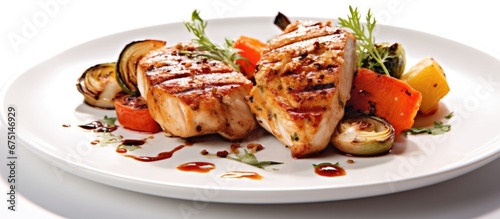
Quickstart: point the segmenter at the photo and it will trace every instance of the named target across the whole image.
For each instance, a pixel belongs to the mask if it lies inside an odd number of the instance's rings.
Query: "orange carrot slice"
[[[118,122],[125,128],[137,131],[152,133],[156,133],[162,130],[160,126],[151,116],[145,100],[141,97],[136,97],[128,95],[125,95],[114,101]]]
[[[255,38],[247,36],[241,35],[234,41],[233,46],[235,48],[240,49],[239,54],[247,60],[238,60],[237,63],[241,66],[241,71],[245,74],[247,78],[251,79],[256,71],[256,67],[257,63],[260,59],[261,53],[264,48],[266,44]]]
[[[395,130],[395,134],[399,135],[405,130],[409,129],[413,126],[415,117],[419,109],[422,99],[422,95],[406,83],[398,79],[386,75],[380,74],[365,68],[359,68],[355,76],[351,93],[351,97],[346,104],[346,110],[348,111],[372,114],[379,116],[391,123]]]

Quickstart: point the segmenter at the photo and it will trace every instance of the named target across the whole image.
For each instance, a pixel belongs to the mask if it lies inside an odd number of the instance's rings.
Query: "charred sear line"
[[[335,83],[331,82],[332,83],[318,84],[314,84],[306,86],[303,90],[305,92],[310,92],[315,91],[328,89],[333,88],[335,88]]]
[[[220,83],[208,84],[206,83],[199,87],[188,87],[185,89],[174,90],[175,88],[169,91],[170,94],[176,95],[188,93],[194,91],[211,91],[208,93],[214,93],[214,90],[217,91],[217,87],[218,88],[225,86],[235,86],[237,87],[241,85],[242,84],[234,83]]]
[[[283,77],[289,76],[292,75],[297,74],[299,73],[294,71],[288,70],[290,71],[286,71],[280,76]]]
[[[166,81],[177,79],[188,77],[190,77],[192,76],[191,73],[180,73],[176,74],[171,74],[164,78],[152,84],[152,86],[156,86],[161,84],[165,82]],[[169,70],[168,72],[170,72]]]
[[[405,90],[405,94],[409,96],[411,96],[411,93],[407,90]]]
[[[326,49],[333,50],[342,50],[342,45],[330,44],[326,42],[319,42],[323,40],[324,37],[335,36],[326,32],[322,32],[316,35],[304,36],[303,38],[291,40],[286,43],[272,49],[264,53],[263,57],[265,57],[265,54],[282,53],[286,53],[291,56],[291,58],[296,60],[303,61],[311,61],[307,60],[309,55],[313,55],[314,54],[318,55],[324,53]],[[262,64],[267,64],[276,63],[281,61],[280,58],[272,61],[270,59]],[[300,51],[296,50],[296,49],[302,47],[299,45],[308,45],[312,46],[312,49],[307,47]],[[288,47],[293,47],[294,49],[289,49],[291,48],[285,49]]]
[[[295,38],[292,40],[284,41],[287,43],[283,43],[279,45],[279,47],[272,48],[273,50],[276,49],[300,42],[318,38],[330,35],[333,35],[327,31],[319,31],[317,30],[322,29],[321,25],[311,25],[309,26],[303,26],[303,30],[302,28],[301,30],[304,34]],[[295,30],[291,30],[286,33],[297,33],[295,28]]]
[[[326,65],[326,70],[330,73],[334,72],[335,69],[339,68],[339,66],[336,62],[335,64],[331,64],[327,66]]]
[[[308,56],[308,52],[306,51],[302,51],[299,55],[299,60],[303,60]]]
[[[312,23],[308,25],[303,25],[306,27],[312,27],[317,26],[321,27],[322,23],[320,22],[314,22],[316,23]]]
[[[149,72],[154,70],[158,68],[154,65],[151,65],[147,67],[146,71]],[[162,65],[161,67],[163,67]]]
[[[375,102],[369,101],[368,102],[370,107],[369,112],[373,114],[376,114],[377,110],[377,104]]]

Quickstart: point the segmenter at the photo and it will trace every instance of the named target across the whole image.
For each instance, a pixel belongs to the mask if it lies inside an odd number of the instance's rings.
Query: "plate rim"
[[[54,55],[18,74],[11,75],[0,91],[0,97],[2,97],[2,105],[8,107],[9,103],[4,102],[9,91],[13,85],[17,82],[19,78],[43,64],[66,53],[86,44],[101,40],[104,38],[112,38],[129,32],[133,32],[148,29],[152,29],[179,23],[183,21],[174,22],[176,21],[163,24],[149,26],[133,29],[126,30],[92,39],[73,46],[64,50],[58,54]],[[455,172],[463,168],[467,168],[467,171],[456,174],[451,174],[447,177],[442,178],[440,181],[430,182],[426,185],[430,185],[462,175],[482,166],[496,159],[500,156],[500,148],[490,154],[483,154],[483,156],[475,156],[474,159],[467,159],[466,165],[458,165],[458,167],[448,167],[439,171],[411,177],[396,180],[396,183],[407,181],[421,180],[424,178],[435,177],[444,173]],[[39,143],[31,139],[22,138],[22,134],[17,133],[20,138],[16,139],[21,142],[21,145],[40,156],[46,161],[53,165],[55,165],[64,170],[64,167],[57,162],[52,159],[68,163],[52,153],[47,153],[41,150]],[[404,31],[418,32],[440,40],[445,40],[476,51],[480,52],[484,55],[499,61],[497,58],[486,52],[462,43],[439,36],[424,32],[403,27],[386,25],[380,25],[385,27],[394,28]],[[113,186],[107,183],[89,178],[88,174],[107,174],[92,167],[83,166],[83,171],[81,170],[82,166],[71,162],[72,167],[79,170],[77,175],[102,184]],[[273,17],[263,16],[253,16],[249,17],[221,18],[208,19],[206,21],[219,22],[231,20],[233,22],[238,20],[259,19],[270,19]],[[299,19],[313,19],[336,20],[332,18],[314,17],[292,17]],[[291,200],[287,201],[274,201],[268,203],[302,203],[305,201],[296,201]],[[229,202],[234,203],[234,200],[209,200],[212,202]],[[411,186],[405,189],[394,191],[397,192],[417,188],[422,186]],[[1,119],[3,127],[7,127],[4,115]],[[132,178],[121,178],[116,181],[130,181]],[[6,115],[5,107],[0,109],[0,114]],[[267,203],[265,202],[248,202],[244,201],[238,203],[246,203],[250,204],[257,203]],[[373,186],[373,184],[356,185],[360,187]],[[279,192],[294,191],[289,189],[280,189]],[[380,182],[375,185],[382,186],[388,182]],[[332,189],[325,187],[320,188],[316,187],[316,190]],[[225,188],[222,191],[230,192],[235,190]],[[157,184],[159,185],[172,187],[172,184]],[[313,200],[304,202],[328,201],[326,200]],[[373,195],[353,197],[354,198],[368,197]],[[254,190],[247,190],[243,192],[251,192]],[[136,182],[135,183],[140,184],[145,182]],[[130,189],[120,187],[120,188],[130,190]],[[182,197],[172,197],[182,199]],[[141,191],[132,190],[140,193]],[[340,200],[338,199],[328,199],[331,200]],[[75,171],[69,171],[70,174]],[[116,177],[120,175],[111,175]],[[386,195],[391,193],[382,193]],[[151,181],[146,182],[151,184]],[[127,182],[130,184],[134,182]],[[342,187],[335,189],[342,189]],[[155,195],[150,193],[145,193]]]

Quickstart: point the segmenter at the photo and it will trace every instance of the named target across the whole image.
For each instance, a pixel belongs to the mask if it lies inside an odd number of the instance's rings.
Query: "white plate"
[[[1,107],[2,120],[5,126],[8,106],[15,106],[17,114],[17,134],[19,142],[62,170],[105,184],[129,190],[161,196],[199,201],[238,203],[290,203],[350,199],[391,193],[431,185],[469,172],[497,158],[500,150],[500,134],[498,127],[498,109],[500,105],[499,85],[500,75],[495,73],[500,61],[482,52],[461,44],[421,32],[387,26],[379,26],[377,41],[399,41],[405,46],[409,66],[428,54],[435,57],[445,70],[452,90],[444,99],[435,117],[428,118],[427,122],[439,119],[445,114],[453,111],[455,116],[444,122],[452,124],[452,131],[440,136],[413,136],[398,139],[393,151],[389,155],[374,157],[347,157],[330,149],[320,156],[306,159],[293,159],[287,149],[270,135],[259,135],[258,131],[247,142],[258,142],[265,146],[265,150],[257,153],[258,159],[280,161],[284,165],[272,166],[278,170],[264,170],[226,159],[205,157],[199,153],[203,148],[211,152],[229,148],[230,143],[216,138],[209,138],[204,142],[180,150],[170,159],[151,163],[139,162],[116,153],[114,147],[103,147],[93,146],[89,143],[96,138],[95,134],[83,131],[77,125],[100,119],[105,115],[114,116],[114,111],[94,109],[82,103],[82,97],[75,88],[75,81],[85,69],[97,63],[116,61],[119,52],[128,42],[149,38],[166,40],[169,44],[190,39],[191,35],[185,29],[182,22],[133,30],[90,41],[66,51],[34,67],[9,83],[1,92],[3,100]],[[243,34],[266,40],[280,31],[272,23],[273,18],[238,18],[238,19],[209,20],[208,33],[212,39],[234,38]],[[145,155],[155,155],[184,143],[183,139],[167,138],[159,133],[142,148],[131,153]],[[346,170],[347,175],[340,177],[324,177],[314,174],[312,163],[337,162]],[[191,161],[207,161],[216,164],[216,169],[208,173],[190,173],[177,170],[176,165]],[[256,172],[263,176],[262,180],[220,178],[221,174],[233,170],[243,170]],[[117,131],[127,138],[139,138],[147,135],[121,129]],[[356,163],[348,164],[347,159],[353,159]],[[66,129],[63,124],[71,124]],[[418,124],[426,122],[419,119]]]

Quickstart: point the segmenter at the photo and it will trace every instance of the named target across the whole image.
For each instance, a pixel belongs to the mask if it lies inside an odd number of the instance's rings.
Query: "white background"
[[[180,21],[188,19],[193,9],[200,9],[204,18],[224,18],[244,16],[275,16],[278,10],[289,16],[312,16],[336,18],[347,14],[348,5],[358,6],[362,11],[372,8],[380,23],[424,31],[469,45],[500,59],[500,45],[497,31],[500,14],[492,1],[485,0],[465,1],[411,1],[397,0],[375,1],[269,1],[214,0],[198,1],[107,1],[38,0],[34,1],[1,1],[0,6],[0,57],[2,68],[0,75],[1,85],[39,63],[78,44],[106,35],[141,27]],[[466,175],[435,185],[400,193],[368,198],[331,202],[284,205],[233,205],[210,203],[200,205],[189,201],[169,199],[131,192],[103,185],[69,174],[58,177],[54,167],[19,145],[17,149],[19,156],[17,170],[16,213],[7,209],[7,196],[6,135],[3,129],[1,135],[1,157],[0,202],[0,218],[261,218],[306,218],[312,216],[326,218],[358,218],[369,217],[392,218],[500,218],[500,174],[500,159]],[[191,209],[183,208],[190,205]]]

